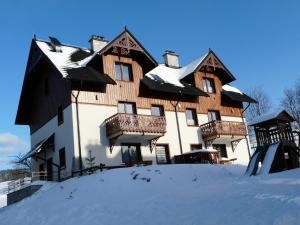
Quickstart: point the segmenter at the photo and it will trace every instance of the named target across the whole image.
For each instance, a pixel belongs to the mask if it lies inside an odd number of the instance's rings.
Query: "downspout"
[[[80,89],[79,87],[78,91],[76,95],[75,96],[72,91],[72,94],[75,99],[76,109],[77,131],[78,146],[79,154],[79,163],[80,175],[82,175],[83,166],[82,164],[82,160],[81,143],[80,127],[79,120],[80,122],[79,117],[79,108],[78,99],[80,92],[81,87],[82,89],[82,79],[80,82]]]
[[[246,141],[249,158],[249,162],[251,159],[250,147],[249,145],[250,137],[249,139],[249,141],[247,137],[249,137],[249,135],[248,129],[246,126],[247,132]],[[248,102],[248,104],[245,109],[241,112],[242,116],[242,119],[245,124],[246,124],[246,121],[244,119],[244,113],[250,106],[250,102]]]
[[[177,107],[179,103],[179,101],[177,101],[174,105],[171,101],[171,105],[174,107],[176,120],[177,128],[179,142],[180,148],[180,153],[183,154],[182,144],[181,135],[180,129],[178,116]]]

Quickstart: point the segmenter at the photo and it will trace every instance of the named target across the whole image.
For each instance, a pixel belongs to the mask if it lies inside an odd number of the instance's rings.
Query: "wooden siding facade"
[[[107,74],[116,81],[117,85],[107,85],[105,93],[82,91],[79,97],[79,103],[102,105],[117,106],[118,101],[122,101],[135,102],[137,108],[144,109],[150,109],[152,105],[163,105],[165,111],[174,111],[174,103],[176,103],[176,98],[170,99],[164,98],[165,94],[146,91],[148,96],[141,96],[142,88],[140,85],[140,81],[144,75],[142,67],[132,58],[119,56],[109,54],[102,57],[103,72]],[[222,116],[228,116],[241,117],[243,107],[241,103],[222,98],[221,96],[222,84],[219,76],[210,72],[199,71],[189,76],[194,76],[195,86],[203,90],[203,78],[207,77],[213,79],[215,83],[216,93],[209,94],[209,97],[198,97],[189,99],[185,98],[180,100],[181,107],[177,110],[180,112],[184,112],[186,108],[195,108],[198,114],[207,114],[209,110],[218,110]],[[115,62],[120,62],[130,64],[132,67],[133,81],[120,81],[115,79]],[[71,102],[75,102],[74,97]]]
[[[58,108],[60,105],[63,109],[71,104],[71,95],[70,97],[71,86],[69,80],[63,79],[60,73],[54,68],[45,62],[41,62],[37,69],[38,73],[33,71],[32,77],[34,77],[34,83],[30,92],[31,97],[30,108],[31,109],[30,116],[31,120],[30,127],[30,132],[31,134],[40,128],[50,120],[56,116],[57,116]],[[49,90],[44,90],[47,88]]]

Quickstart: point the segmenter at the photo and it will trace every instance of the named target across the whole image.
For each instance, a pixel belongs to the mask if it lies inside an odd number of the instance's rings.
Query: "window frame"
[[[171,162],[170,152],[169,148],[169,144],[163,144],[159,143],[161,144],[156,144],[155,148],[156,163],[159,165],[168,164],[172,163]],[[166,159],[167,162],[160,162],[158,161],[157,152],[157,148],[156,148],[157,146],[161,146],[165,147],[165,151]]]
[[[132,64],[120,62],[115,62],[115,78],[118,82],[119,81],[134,82],[133,81]],[[128,75],[129,79],[124,79],[124,69],[125,65],[128,69]],[[119,66],[120,66],[120,74],[121,78],[120,80],[117,75],[117,71],[116,67]]]
[[[208,115],[207,113],[208,117],[208,122],[219,121],[221,121],[221,115],[219,110],[208,110]],[[213,117],[210,116],[211,113],[215,113],[217,115],[215,117],[217,118],[215,120],[209,119]]]
[[[141,144],[137,143],[121,143],[121,151],[122,163],[127,164],[131,164],[136,163],[138,164],[143,162],[143,158],[141,148]],[[137,160],[132,160],[130,153],[131,152],[128,152],[129,158],[129,160],[127,161],[124,160],[124,153],[125,155],[123,148],[123,147],[127,147],[129,151],[130,146],[131,147],[136,147],[137,155]]]
[[[199,144],[201,143],[197,144],[190,144],[190,149],[191,151],[195,151],[197,149],[203,149],[203,144]],[[196,147],[198,148],[192,148],[196,146],[200,146],[200,148]]]
[[[227,148],[226,144],[213,144],[212,147],[220,152],[220,157],[224,158],[228,158],[228,155]],[[224,154],[222,157],[222,153],[223,154],[225,153],[225,157]],[[224,147],[226,148],[223,148]],[[222,151],[223,150],[225,151]]]
[[[197,126],[199,125],[198,120],[197,110],[194,108],[186,108],[185,112],[186,116],[186,122],[187,126]],[[187,114],[188,111],[191,111],[192,113],[193,118],[194,116],[193,121],[194,119],[194,124],[189,124],[188,120],[189,121]]]
[[[59,164],[61,169],[67,168],[66,167],[66,154],[65,147],[61,148],[59,150]],[[61,153],[62,151],[63,153],[63,154]],[[63,164],[63,166],[61,165]],[[63,160],[63,163],[62,162]]]
[[[155,104],[151,105],[151,110],[150,108],[151,111],[151,115],[154,116],[165,116],[164,106],[162,105]],[[160,115],[154,115],[152,109],[152,108],[156,108],[155,107],[159,109],[159,111]]]
[[[216,87],[215,82],[213,78],[204,77],[203,80],[203,88],[204,92],[211,94],[215,94],[216,92]],[[209,91],[208,86],[209,88],[208,83],[208,81],[213,90],[211,91]]]
[[[136,115],[137,113],[136,103],[134,102],[119,101],[117,106],[118,108],[118,113],[128,114],[131,114]],[[133,113],[129,113],[127,112],[127,108],[126,105],[130,105],[130,104],[132,105]],[[124,105],[124,112],[120,112],[119,109],[119,105],[122,104]]]

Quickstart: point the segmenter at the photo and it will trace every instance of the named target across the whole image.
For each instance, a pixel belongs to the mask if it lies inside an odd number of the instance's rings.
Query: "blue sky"
[[[94,0],[78,1],[61,1],[57,0],[47,1],[16,0],[1,2],[0,13],[0,25],[1,29],[0,42],[0,75],[2,79],[0,86],[0,102],[2,106],[0,110],[0,169],[9,167],[8,160],[19,152],[23,152],[29,149],[29,131],[27,127],[14,125],[15,117],[31,40],[35,33],[39,39],[47,39],[49,35],[57,37],[61,42],[88,47],[88,40],[92,34],[103,35],[110,40],[120,33],[126,24],[129,29],[159,62],[162,62],[162,55],[165,49],[173,50],[179,54],[182,66],[205,53],[210,47],[238,79],[233,84],[246,92],[250,87],[261,86],[271,97],[274,108],[277,108],[284,89],[291,87],[300,74],[300,32],[299,28],[300,20],[300,1],[273,1],[269,0],[239,1],[210,0],[179,1],[175,0],[165,1],[154,0],[150,1],[98,1]]]

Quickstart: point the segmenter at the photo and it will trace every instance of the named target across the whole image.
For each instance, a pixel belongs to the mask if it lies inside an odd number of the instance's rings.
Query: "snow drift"
[[[170,224],[174,225],[219,224],[226,225],[241,224],[246,225],[259,224],[263,225],[272,224],[278,225],[283,224],[287,225],[300,223],[300,169],[293,170],[281,173],[256,177],[243,177],[245,167],[234,165],[225,166],[219,165],[167,165],[161,166],[135,167],[108,171],[78,178],[74,178],[61,183],[48,183],[42,189],[32,196],[16,204],[0,209],[0,225],[56,225],[60,224],[65,225],[83,224],[94,225],[102,224],[111,225]]]

